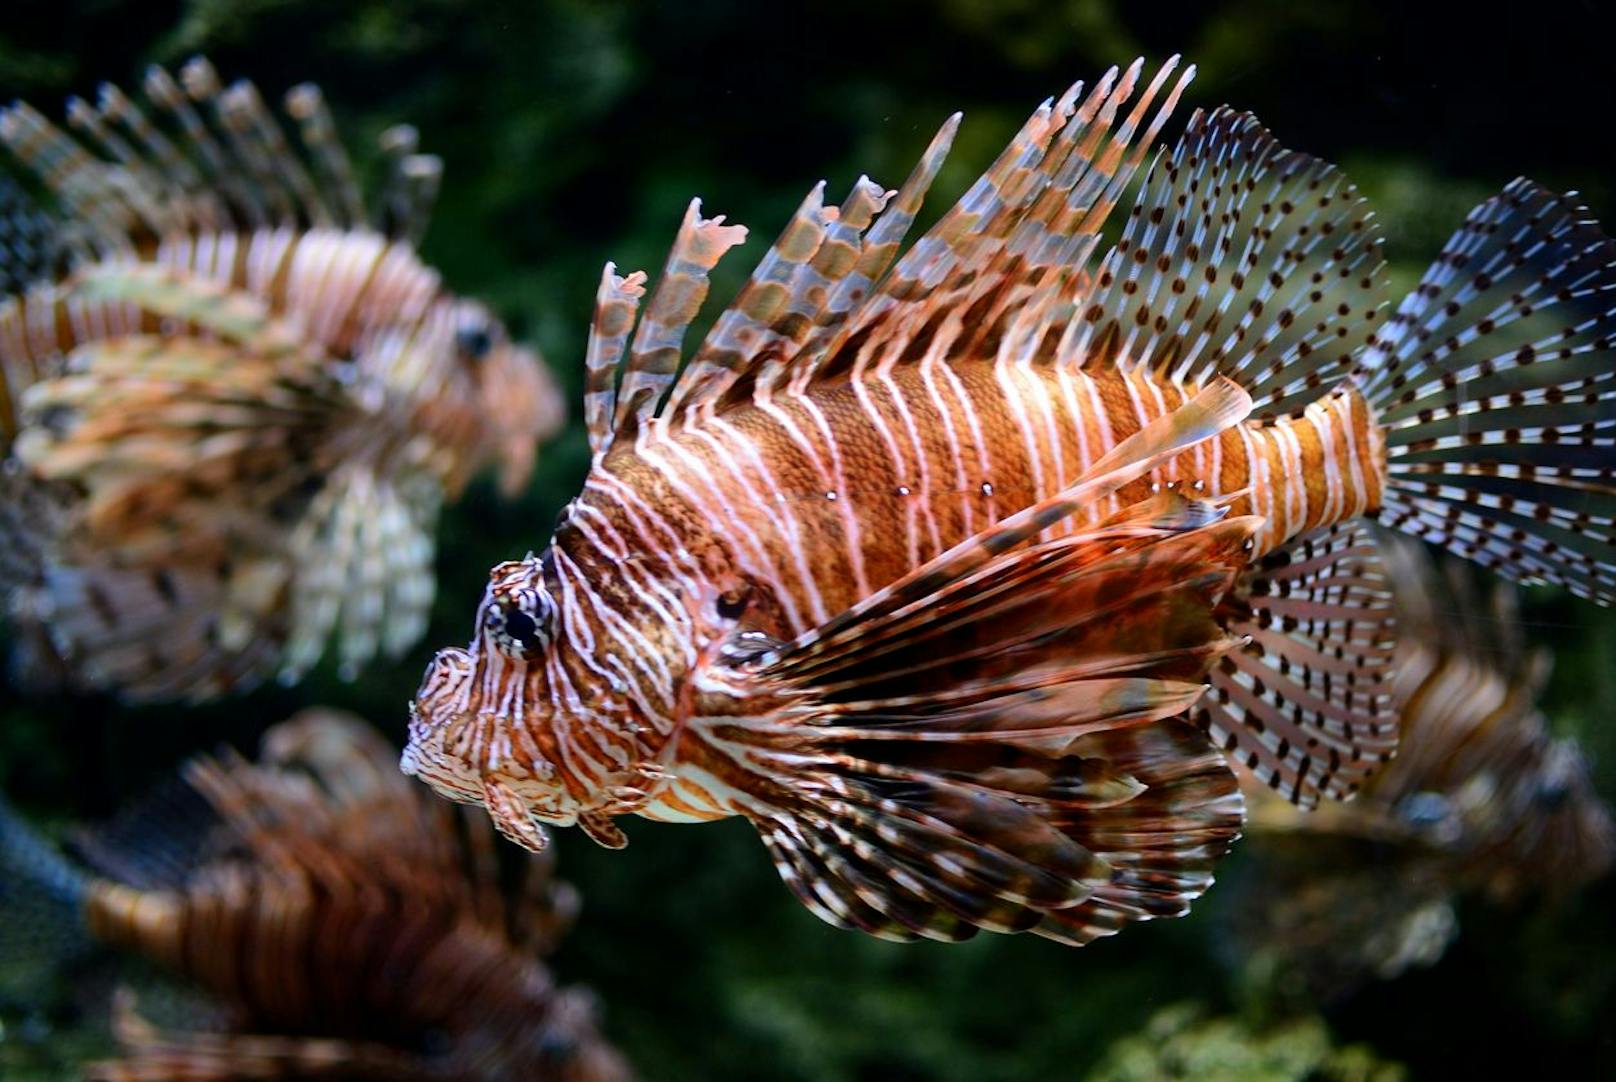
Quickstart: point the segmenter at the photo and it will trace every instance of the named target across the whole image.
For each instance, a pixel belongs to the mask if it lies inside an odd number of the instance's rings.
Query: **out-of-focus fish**
[[[693,356],[681,349],[715,263],[745,232],[690,210],[636,329],[645,276],[604,272],[587,361],[593,469],[541,555],[495,567],[468,648],[440,651],[417,694],[404,766],[453,799],[484,804],[508,836],[537,848],[545,823],[581,825],[605,845],[623,845],[614,815],[681,821],[747,816],[799,898],[827,920],[898,938],[1026,929],[1078,943],[1135,919],[1184,912],[1241,824],[1223,749],[1296,804],[1352,794],[1396,749],[1387,675],[1394,646],[1391,599],[1365,516],[1444,542],[1517,578],[1557,582],[1604,602],[1612,596],[1611,245],[1573,201],[1520,180],[1475,210],[1415,292],[1384,323],[1380,237],[1364,200],[1333,166],[1281,147],[1252,117],[1227,109],[1195,114],[1175,149],[1156,158],[1113,249],[1097,258],[1102,228],[1189,79],[1171,61],[1146,83],[1139,63],[1042,106],[988,172],[900,259],[899,246],[956,128],[951,119],[899,191],[860,180],[840,207],[827,207],[817,186]]]
[[[591,994],[557,987],[538,957],[552,949],[576,912],[576,896],[543,858],[524,858],[518,881],[504,881],[491,830],[422,793],[395,770],[396,754],[372,729],[349,715],[313,709],[267,732],[257,765],[233,756],[192,761],[179,782],[78,844],[84,864],[72,864],[38,840],[9,812],[0,823],[0,855],[8,880],[0,896],[14,938],[51,912],[101,944],[144,956],[192,982],[226,1008],[231,1028],[221,1032],[161,1031],[135,1014],[128,992],[122,996],[116,1028],[124,1058],[91,1066],[90,1077],[111,1082],[184,1078],[556,1079],[613,1082],[630,1076],[624,1062],[599,1033]]]
[[[1237,924],[1248,953],[1263,952],[1296,968],[1315,993],[1327,997],[1346,993],[1368,976],[1389,977],[1439,958],[1458,930],[1451,903],[1461,893],[1479,891],[1498,901],[1515,901],[1529,892],[1563,896],[1607,872],[1616,858],[1616,830],[1609,810],[1594,791],[1586,762],[1574,738],[1553,738],[1535,701],[1549,670],[1547,652],[1526,649],[1512,589],[1500,585],[1484,600],[1462,566],[1450,561],[1439,573],[1417,544],[1390,544],[1386,558],[1394,573],[1403,646],[1393,691],[1402,726],[1400,755],[1352,803],[1332,805],[1305,816],[1271,795],[1254,800],[1250,826],[1259,860],[1248,888],[1256,904],[1238,906]]]
[[[318,88],[300,85],[286,96],[296,135],[289,139],[249,82],[224,87],[207,62],[193,60],[176,80],[159,67],[145,77],[146,107],[107,84],[95,103],[69,101],[70,137],[25,103],[0,110],[0,139],[45,190],[53,212],[38,210],[11,184],[0,201],[4,296],[0,301],[0,435],[6,446],[0,529],[7,553],[0,570],[33,675],[60,663],[76,681],[137,699],[206,698],[247,687],[271,671],[296,680],[340,629],[339,662],[350,673],[380,653],[395,657],[420,638],[434,588],[434,536],[439,508],[480,466],[498,459],[508,494],[527,480],[537,441],[558,429],[563,410],[549,371],[478,303],[454,297],[415,251],[442,171],[438,159],[417,153],[412,129],[392,128],[381,142],[392,163],[385,188],[368,213]]]

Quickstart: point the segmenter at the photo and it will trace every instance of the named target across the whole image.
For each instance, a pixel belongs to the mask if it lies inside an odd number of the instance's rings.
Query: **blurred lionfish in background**
[[[421,637],[434,588],[434,536],[439,510],[485,462],[499,460],[507,495],[523,486],[539,440],[559,428],[563,407],[548,370],[479,304],[453,296],[415,250],[442,173],[439,159],[417,153],[413,129],[394,127],[380,141],[390,163],[385,188],[368,211],[319,89],[302,84],[285,98],[297,134],[290,140],[249,82],[225,86],[200,58],[175,77],[155,66],[145,77],[146,107],[107,84],[94,104],[74,98],[66,112],[76,140],[22,102],[0,112],[0,139],[46,191],[48,214],[0,173],[0,285],[0,432],[6,444],[0,573],[23,652],[17,668],[36,679],[53,673],[133,699],[208,698],[249,687],[271,671],[294,681],[317,660],[338,628],[340,665],[350,675],[379,652],[394,658]]]
[[[1438,571],[1416,543],[1389,544],[1385,555],[1395,581],[1402,649],[1392,692],[1402,725],[1399,756],[1367,784],[1356,800],[1305,814],[1254,787],[1249,831],[1260,859],[1246,887],[1256,903],[1232,908],[1245,953],[1292,968],[1315,997],[1344,995],[1369,977],[1394,978],[1412,965],[1435,963],[1458,931],[1451,903],[1462,893],[1479,892],[1495,902],[1512,903],[1531,893],[1566,895],[1607,872],[1616,858],[1616,825],[1594,791],[1586,760],[1574,739],[1553,739],[1535,701],[1548,676],[1550,656],[1525,646],[1513,588],[1500,583],[1484,597],[1464,567],[1450,560]]]
[[[716,262],[746,231],[690,209],[642,315],[645,275],[604,272],[587,357],[592,470],[542,554],[494,568],[468,648],[440,651],[416,696],[404,766],[452,799],[483,804],[508,837],[536,849],[546,824],[578,824],[606,846],[624,845],[615,815],[688,822],[740,815],[752,821],[796,897],[827,921],[896,939],[1024,930],[1079,944],[1136,920],[1184,913],[1241,827],[1244,808],[1224,752],[1298,806],[1352,795],[1395,750],[1392,596],[1366,518],[1418,535],[1523,581],[1556,583],[1605,604],[1613,595],[1611,418],[1612,246],[1575,201],[1519,179],[1477,208],[1388,320],[1378,224],[1336,167],[1282,147],[1249,114],[1196,111],[1174,150],[1156,155],[1114,247],[1097,258],[1103,227],[1191,77],[1174,59],[1145,81],[1139,63],[1042,105],[990,169],[900,258],[898,249],[958,125],[952,118],[895,193],[861,178],[838,208],[816,186],[692,356],[681,349]]]
[[[136,1013],[131,992],[121,991],[115,1024],[123,1058],[89,1066],[89,1077],[107,1082],[265,1078],[489,1079],[617,1082],[630,1076],[625,1063],[599,1033],[593,996],[585,990],[558,988],[538,957],[552,950],[577,911],[576,893],[552,878],[550,861],[525,855],[518,876],[505,875],[487,822],[458,814],[398,774],[395,751],[371,728],[352,716],[316,708],[268,730],[256,765],[233,755],[192,760],[180,779],[76,844],[83,863],[70,863],[9,813],[0,818],[0,861],[7,875],[0,893],[7,927],[0,944],[56,939],[64,951],[98,943],[144,957],[187,979],[225,1009],[224,1029],[199,1032],[159,1028]]]

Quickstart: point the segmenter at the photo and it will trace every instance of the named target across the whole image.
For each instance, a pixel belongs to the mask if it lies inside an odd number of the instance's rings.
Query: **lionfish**
[[[129,990],[119,993],[115,1022],[122,1058],[89,1066],[89,1077],[106,1082],[265,1078],[490,1079],[616,1082],[630,1077],[624,1061],[599,1033],[595,998],[586,989],[558,988],[539,956],[552,950],[577,911],[576,893],[552,877],[552,861],[525,855],[518,879],[502,866],[488,823],[463,816],[422,792],[396,771],[396,753],[373,729],[350,715],[315,708],[267,731],[256,765],[234,755],[194,759],[171,785],[77,843],[82,863],[69,862],[8,814],[0,824],[0,859],[7,869],[8,924],[30,915],[73,924],[92,942],[143,957],[184,978],[227,1008],[225,1029],[197,1031],[164,1030],[139,1016]]]
[[[1378,320],[1386,287],[1376,220],[1336,167],[1284,148],[1247,113],[1197,110],[1174,149],[1154,156],[1113,248],[1098,256],[1102,230],[1194,72],[1171,60],[1146,82],[1139,62],[1042,105],[986,173],[901,257],[900,244],[957,128],[952,117],[896,192],[861,178],[837,208],[815,187],[693,355],[681,345],[719,257],[746,233],[691,206],[642,315],[645,275],[603,273],[586,361],[592,469],[541,554],[494,567],[468,648],[440,650],[416,695],[403,767],[454,800],[483,804],[507,837],[538,849],[545,824],[578,824],[605,846],[624,845],[616,815],[689,823],[740,815],[753,823],[791,891],[824,920],[891,938],[963,939],[984,928],[1083,943],[1134,920],[1184,913],[1241,827],[1244,808],[1227,755],[1298,806],[1351,795],[1394,752],[1398,732],[1388,684],[1395,643],[1391,594],[1365,519],[1422,536],[1521,580],[1556,583],[1605,604],[1613,597],[1611,416],[1612,246],[1576,202],[1520,179],[1477,208],[1392,317]]]
[[[421,637],[434,589],[434,536],[439,510],[487,462],[499,460],[508,495],[524,485],[539,441],[559,428],[563,407],[549,371],[480,304],[454,296],[416,251],[442,171],[439,159],[418,153],[413,128],[384,132],[388,181],[369,212],[319,89],[302,84],[285,97],[296,135],[290,138],[248,81],[225,86],[200,58],[174,76],[157,66],[145,75],[146,108],[111,84],[66,108],[75,139],[22,102],[0,111],[0,139],[46,192],[54,211],[39,210],[14,182],[1,202],[0,435],[6,448],[0,521],[7,553],[0,569],[27,676],[57,675],[134,699],[205,699],[250,686],[272,671],[296,681],[340,630],[339,665],[350,675],[379,653],[395,658]]]
[[[1497,902],[1514,902],[1531,892],[1563,896],[1606,873],[1616,859],[1616,824],[1594,790],[1586,760],[1574,738],[1553,738],[1535,702],[1551,667],[1547,651],[1526,649],[1514,591],[1502,585],[1483,597],[1456,563],[1437,570],[1415,544],[1406,542],[1388,548],[1405,645],[1392,689],[1402,725],[1399,757],[1366,785],[1357,799],[1304,816],[1272,797],[1253,801],[1250,828],[1261,856],[1250,889],[1264,897],[1261,905],[1236,907],[1236,922],[1249,950],[1295,966],[1312,991],[1327,998],[1347,993],[1367,977],[1393,978],[1413,965],[1436,962],[1458,931],[1452,901],[1462,894],[1479,893]]]

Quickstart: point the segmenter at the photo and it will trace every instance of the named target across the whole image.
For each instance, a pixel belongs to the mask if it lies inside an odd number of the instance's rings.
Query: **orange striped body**
[[[989,363],[903,366],[885,378],[847,380],[650,430],[601,459],[557,531],[546,565],[560,578],[565,638],[514,685],[486,673],[469,695],[498,700],[512,727],[485,713],[461,717],[450,739],[471,762],[487,755],[521,799],[565,822],[590,809],[634,810],[645,817],[689,821],[737,815],[746,800],[744,770],[693,741],[672,741],[685,710],[680,685],[700,662],[701,608],[715,593],[747,598],[746,627],[784,641],[823,623],[967,539],[1062,489],[1122,441],[1183,404],[1195,391],[1121,372],[1003,370]],[[1253,561],[1299,534],[1356,517],[1378,506],[1380,478],[1375,435],[1364,399],[1345,386],[1292,418],[1242,424],[1198,445],[1046,533],[1046,538],[1075,533],[1168,485],[1197,497],[1234,496],[1232,514],[1263,517],[1252,544]],[[496,593],[506,570],[518,581],[543,578],[534,561],[495,569]],[[480,796],[482,780],[458,775],[438,780],[464,797]]]
[[[625,844],[611,817],[749,818],[797,898],[828,922],[896,939],[1028,930],[1078,944],[1138,919],[1176,914],[1210,882],[1208,858],[1239,833],[1225,753],[1298,806],[1353,796],[1397,750],[1389,675],[1397,650],[1391,595],[1366,516],[1450,546],[1486,564],[1597,596],[1611,577],[1609,514],[1583,494],[1609,492],[1608,423],[1574,423],[1566,404],[1602,405],[1591,376],[1558,362],[1610,348],[1599,318],[1568,317],[1560,337],[1527,342],[1548,302],[1597,304],[1611,251],[1577,207],[1520,183],[1478,209],[1389,322],[1379,225],[1359,192],[1333,165],[1283,147],[1253,118],[1228,108],[1195,114],[1173,150],[1156,156],[1115,243],[1100,255],[1107,221],[1191,75],[1173,57],[1146,81],[1141,61],[1042,104],[993,163],[922,238],[901,245],[958,127],[949,119],[899,188],[860,179],[838,207],[816,185],[701,342],[685,348],[715,265],[747,232],[691,202],[659,278],[603,268],[586,356],[585,414],[595,466],[543,553],[494,568],[468,646],[439,651],[416,697],[403,767],[454,799],[481,804],[512,841],[541,849],[544,823],[581,826],[605,846]],[[1113,804],[1073,775],[1087,759],[1110,761],[1137,789]],[[1115,747],[1086,745],[1100,724],[1114,727]]]
[[[504,1012],[541,1018],[556,990],[542,966],[472,916],[435,903],[414,902],[375,870],[359,867],[357,883],[371,882],[370,897],[362,910],[346,911],[358,898],[321,899],[322,884],[254,870],[231,869],[184,891],[143,891],[103,880],[93,884],[85,907],[89,932],[106,945],[149,958],[220,999],[250,1003],[258,1027],[313,1035],[342,1034],[404,1043],[423,1026],[471,1031],[489,1016]],[[412,973],[405,991],[375,979],[392,955]]]
[[[770,632],[789,636],[824,620],[997,521],[1057,492],[1121,441],[1184,402],[1196,390],[1110,369],[1097,372],[957,364],[900,367],[889,378],[844,381],[803,396],[784,396],[655,433],[608,456],[599,469],[622,480],[679,529],[689,549],[717,541],[733,565],[713,571],[737,573],[775,598]],[[1241,493],[1230,513],[1263,516],[1255,557],[1303,533],[1369,513],[1379,506],[1382,465],[1369,406],[1347,385],[1292,417],[1237,426],[1111,496],[1086,518],[1094,522],[1149,494],[1152,485],[1176,486],[1209,498]],[[608,510],[620,500],[599,478],[586,482],[584,499]],[[1051,529],[1053,537],[1082,528],[1081,519]],[[621,528],[634,531],[631,514]]]

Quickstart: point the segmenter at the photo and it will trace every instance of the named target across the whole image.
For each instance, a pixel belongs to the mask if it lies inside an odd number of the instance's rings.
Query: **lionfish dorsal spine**
[[[50,190],[60,205],[63,228],[81,262],[130,252],[142,235],[163,239],[194,233],[254,232],[281,227],[352,230],[372,227],[388,238],[413,247],[424,234],[441,180],[442,160],[419,152],[414,129],[402,124],[384,132],[378,143],[388,164],[383,186],[373,209],[368,210],[322,95],[312,83],[295,86],[283,99],[290,130],[270,112],[255,84],[242,79],[225,86],[208,60],[197,56],[174,74],[155,64],[146,71],[143,87],[152,115],[112,83],[99,86],[94,104],[75,97],[68,102],[67,123],[84,141],[73,139],[24,102],[0,110],[0,138]],[[152,116],[165,117],[172,134],[165,133]]]
[[[364,221],[366,212],[350,159],[337,133],[328,105],[319,86],[313,83],[302,83],[290,89],[284,99],[285,110],[298,126],[300,140],[308,150],[314,167],[320,174],[319,187],[328,193],[338,228],[352,228]]]
[[[1084,366],[1120,362],[1182,385],[1196,385],[1218,374],[1238,380],[1253,393],[1260,419],[1294,414],[1317,400],[1349,373],[1353,353],[1369,338],[1384,302],[1385,280],[1378,224],[1354,185],[1334,165],[1284,148],[1251,115],[1220,107],[1209,115],[1197,110],[1173,151],[1156,157],[1116,246],[1100,261],[1093,289],[1059,345],[1058,363]]]
[[[608,262],[603,270],[586,349],[585,420],[592,453],[598,459],[610,448],[616,433],[617,379],[644,292],[645,272],[634,272],[626,276],[617,276],[615,264]]]
[[[374,215],[373,225],[379,231],[391,237],[401,238],[413,245],[422,237],[440,186],[443,166],[439,156],[419,153],[419,133],[413,125],[401,124],[386,129],[379,138],[378,145],[388,163],[388,169]]]
[[[668,393],[664,408],[670,417],[677,417],[682,405],[694,408],[714,401],[737,380],[755,358],[772,352],[785,353],[799,345],[810,324],[801,316],[787,317],[792,307],[801,308],[803,295],[816,287],[822,290],[826,282],[810,265],[825,238],[836,211],[824,204],[825,182],[821,181],[810,190],[779,236],[760,261],[734,301],[726,308]]]
[[[746,239],[746,227],[726,224],[722,215],[710,219],[702,217],[699,199],[691,201],[661,275],[640,318],[621,376],[613,427],[618,436],[645,431],[679,372],[682,342],[710,287],[709,274],[725,252]]]
[[[742,394],[765,399],[782,386],[801,394],[814,380],[846,370],[888,367],[912,356],[956,356],[1010,314],[1017,287],[1035,286],[1049,273],[1064,273],[1086,261],[1108,214],[1195,73],[1192,66],[1179,73],[1176,55],[1164,63],[1136,98],[1144,61],[1111,72],[1081,101],[1081,83],[1039,110],[995,163],[924,237],[899,258],[899,248],[951,144],[960,119],[956,114],[943,125],[902,187],[890,193],[861,177],[841,208],[824,204],[823,184],[815,186],[687,364],[683,352],[684,335],[705,296],[712,266],[745,232],[699,216],[699,204],[692,204],[626,354],[622,344],[635,313],[614,271],[603,277],[589,350],[590,440],[597,456],[624,434],[643,431],[653,418],[688,419]],[[922,325],[951,328],[949,341],[930,351],[909,348]],[[985,298],[995,300],[988,320],[967,320],[965,313]]]

